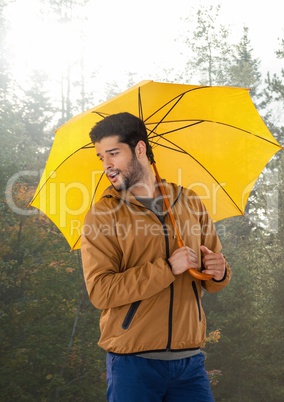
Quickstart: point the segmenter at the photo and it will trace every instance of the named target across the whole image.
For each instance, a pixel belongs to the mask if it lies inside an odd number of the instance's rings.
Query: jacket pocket
[[[198,312],[199,321],[201,321],[201,308],[200,299],[198,293],[197,287],[195,281],[192,281],[192,285],[195,296],[196,302],[197,302]]]
[[[132,321],[139,306],[141,302],[142,301],[137,301],[133,303],[132,303],[128,311],[122,324],[122,328],[126,330],[127,329],[128,329]]]

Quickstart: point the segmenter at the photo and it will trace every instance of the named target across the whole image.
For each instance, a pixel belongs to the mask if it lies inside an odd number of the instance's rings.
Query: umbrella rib
[[[209,170],[198,160],[192,155],[180,147],[177,147],[180,149],[173,149],[172,147],[155,143],[157,145],[174,151],[175,152],[179,152],[184,154],[188,156],[192,159],[207,172],[223,191],[228,197],[236,207],[241,214],[243,214],[243,212],[236,203],[230,195],[224,188],[221,184]],[[176,146],[176,144],[175,144],[170,141],[167,142],[169,142]]]
[[[185,126],[161,133],[162,134],[157,133],[154,131],[157,126],[155,126],[155,128],[149,132],[149,140],[154,138],[157,137],[163,138],[167,141],[169,141],[168,139],[164,138],[165,135],[182,130],[187,128],[192,127],[195,125],[197,125],[202,123],[205,121],[195,121],[194,123],[186,125]],[[150,136],[153,132],[155,135],[150,137]],[[181,121],[183,121],[182,119]],[[188,119],[187,121],[189,121]],[[160,124],[159,122],[158,124]]]
[[[88,149],[94,148],[94,146],[91,141],[90,143],[87,144],[79,148],[66,157],[50,174],[42,185],[34,196],[30,203],[31,204],[36,198],[43,188],[51,178],[54,172],[58,170],[65,162],[75,154],[81,150],[90,148]]]
[[[143,122],[143,110],[142,106],[141,91],[141,87],[139,87],[138,90],[138,107],[139,117]]]
[[[93,193],[93,195],[91,199],[90,207],[92,206],[94,201],[97,190],[103,177],[105,173],[106,172],[103,172],[100,177],[97,184],[95,189]]]
[[[181,130],[184,128],[191,126],[195,124],[189,124],[188,126],[184,127],[174,130],[172,130],[162,134],[155,133],[155,137],[149,138],[149,141],[153,143],[153,145],[161,146],[162,147],[178,152],[188,155],[191,158],[205,170],[213,179],[220,187],[240,212],[242,214],[244,213],[243,212],[236,203],[233,199],[219,182],[207,168],[200,162],[194,157],[182,148],[173,142],[166,138],[164,136],[169,133]],[[280,146],[267,139],[265,139],[258,135],[252,133],[246,130],[230,125],[218,122],[218,124],[219,124],[235,128],[242,131],[254,136],[271,144],[277,147],[279,147]],[[154,142],[151,138],[158,137],[162,138],[173,146],[174,147],[159,144],[158,142]],[[196,124],[200,124],[206,121],[207,122],[213,122],[209,120],[203,120],[195,123]],[[150,133],[150,134],[153,133],[154,128]],[[155,129],[157,126],[156,124]]]
[[[201,86],[199,87],[193,88],[186,91],[169,100],[169,101],[164,104],[154,112],[145,119],[144,122],[146,123],[148,119],[149,119],[152,117],[166,106],[175,100],[177,100],[171,108],[160,121],[154,129],[161,123],[168,114],[184,96],[185,95],[196,90],[200,90],[209,88],[209,86]]]
[[[184,93],[182,94],[181,94],[175,98],[168,102],[158,109],[152,115],[148,117],[148,119],[153,116],[153,115],[159,111],[165,106],[171,102],[175,99],[177,99],[176,101],[166,113],[150,132],[149,135],[163,122],[166,117],[172,110],[180,101],[183,97],[185,93]],[[144,121],[145,124],[147,120],[146,118],[146,121]]]
[[[95,189],[92,196],[91,202],[89,207],[90,209],[93,204],[93,203],[97,189],[104,175],[104,172],[103,172],[100,177],[100,179],[99,179]],[[80,240],[82,236],[82,234],[80,234],[77,239],[75,243],[73,244],[72,249],[73,251]]]
[[[172,133],[200,124],[207,122],[209,123],[213,123],[221,125],[228,127],[230,127],[243,132],[267,142],[277,147],[278,148],[282,149],[282,145],[276,144],[272,141],[268,139],[264,138],[257,134],[253,133],[249,131],[236,126],[224,123],[211,120],[199,120],[201,121],[192,120],[196,122],[194,123],[190,124],[171,130],[165,132],[160,134],[155,132],[155,129],[161,122],[156,125],[154,129],[149,132],[149,136],[153,133],[156,134],[148,138],[151,140],[157,137],[159,137],[165,139],[165,140],[170,142],[165,136]],[[191,121],[189,120],[180,120],[180,122],[185,121]],[[163,122],[166,123],[171,123],[171,121],[166,121],[168,122]]]
[[[99,112],[95,110],[90,113],[97,114],[99,117],[104,118],[110,114],[104,113]]]

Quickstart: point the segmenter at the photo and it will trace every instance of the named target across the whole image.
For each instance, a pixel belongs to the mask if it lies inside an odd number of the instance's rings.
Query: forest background
[[[144,79],[172,82],[208,85],[231,85],[251,88],[252,99],[265,122],[280,144],[284,145],[283,115],[284,105],[284,33],[274,45],[275,60],[271,64],[256,56],[250,38],[250,27],[243,26],[241,32],[231,31],[230,23],[219,23],[223,7],[215,2],[200,4],[193,9],[190,5],[180,19],[180,24],[171,33],[179,57],[169,62],[147,54],[147,43],[141,45],[141,58],[145,58],[148,69],[143,71],[126,64],[122,70],[120,56],[128,52],[131,58],[133,47],[114,41],[118,49],[104,48],[110,61],[107,65],[95,52],[99,43],[103,50],[103,37],[107,31],[116,38],[108,19],[114,13],[90,15],[87,11],[92,0],[35,0],[38,23],[53,27],[48,38],[40,38],[42,45],[38,52],[38,63],[29,76],[24,75],[26,64],[23,58],[15,70],[13,50],[9,44],[11,29],[9,14],[20,1],[0,0],[0,134],[1,138],[0,157],[0,280],[1,293],[0,316],[1,361],[0,368],[0,402],[30,402],[105,401],[105,354],[97,345],[99,334],[98,322],[100,313],[89,303],[82,275],[80,251],[70,252],[66,241],[58,230],[45,216],[27,208],[35,189],[49,153],[56,128],[71,117],[115,95]],[[284,326],[282,285],[284,278],[283,266],[284,216],[284,154],[280,151],[268,164],[259,179],[250,197],[245,216],[223,220],[220,235],[224,250],[234,272],[230,286],[215,296],[204,294],[203,301],[208,323],[208,338],[204,348],[207,369],[209,373],[216,402],[279,402],[284,400],[283,363]],[[88,21],[98,21],[104,19],[107,28],[86,50]],[[134,34],[135,23],[149,31],[147,21],[140,21],[136,10],[123,9],[124,1],[115,9],[117,20],[127,12],[138,18],[130,23],[129,37]],[[46,46],[55,47],[56,40],[60,42],[62,50],[48,65],[54,68],[48,72],[42,67],[48,63]],[[166,53],[169,39],[167,35],[157,51],[158,56]],[[77,49],[71,58],[65,50],[75,48],[75,38]],[[19,16],[19,21],[27,17],[31,9]],[[93,55],[93,61],[87,60],[86,53]],[[37,38],[37,33],[35,28],[30,39]],[[148,38],[155,39],[155,29]],[[161,7],[170,4],[166,2],[159,3]],[[276,60],[280,68],[275,72]],[[33,47],[31,55],[37,51]],[[162,9],[159,18],[163,18]]]

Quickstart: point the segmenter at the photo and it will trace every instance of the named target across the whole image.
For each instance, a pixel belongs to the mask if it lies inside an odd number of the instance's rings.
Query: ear
[[[146,145],[144,141],[140,140],[137,144],[135,148],[136,156],[138,158],[142,156],[146,155]]]

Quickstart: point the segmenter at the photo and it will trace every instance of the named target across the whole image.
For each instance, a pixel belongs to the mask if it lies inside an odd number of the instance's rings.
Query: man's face
[[[130,188],[143,180],[144,172],[143,168],[131,150],[128,144],[119,142],[119,136],[111,136],[102,139],[100,142],[96,142],[95,145],[97,155],[102,162],[106,175],[115,189],[119,191]]]

